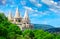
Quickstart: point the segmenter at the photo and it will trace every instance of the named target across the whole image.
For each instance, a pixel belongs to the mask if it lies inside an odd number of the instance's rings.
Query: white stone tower
[[[13,19],[11,11],[9,11],[8,19],[9,21],[13,21]]]
[[[15,24],[17,24],[18,27],[22,30],[28,29],[32,29],[33,27],[33,25],[31,25],[28,13],[28,10],[25,11],[25,14],[23,18],[21,16],[19,12],[18,7],[16,9],[15,16],[13,18],[12,15],[11,11],[10,11],[8,16],[8,20]]]
[[[22,20],[22,27],[23,31],[25,29],[31,29],[32,27],[32,25],[31,25],[28,13],[28,9],[27,11],[26,9],[25,14]]]
[[[27,11],[26,9],[25,14],[23,18],[23,23],[27,24],[31,23],[30,22],[28,14],[28,9]]]
[[[17,6],[16,11],[14,18],[20,18],[20,14]]]
[[[20,24],[22,19],[18,9],[18,8],[17,6],[16,11],[14,18],[14,23],[19,24]]]

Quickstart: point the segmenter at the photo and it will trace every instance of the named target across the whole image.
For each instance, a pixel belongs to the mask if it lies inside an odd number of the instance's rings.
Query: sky
[[[0,12],[3,12],[7,17],[10,10],[11,11],[13,16],[15,15],[16,8],[18,7],[19,9],[19,11],[22,17],[23,17],[26,9],[28,9],[29,16],[31,21],[31,23],[38,24],[44,24],[51,25],[55,27],[60,27],[60,0],[0,0]]]

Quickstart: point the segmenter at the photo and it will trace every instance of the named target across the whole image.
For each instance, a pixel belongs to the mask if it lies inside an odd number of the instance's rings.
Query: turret
[[[19,24],[19,21],[20,23],[22,19],[18,9],[18,8],[17,6],[16,11],[14,18],[14,23]]]
[[[12,21],[13,20],[11,11],[9,11],[8,20]]]
[[[28,9],[27,11],[26,9],[25,14],[23,18],[23,22],[26,23],[30,23],[30,22],[28,14]]]
[[[17,6],[15,16],[14,18],[20,18],[20,14]]]
[[[26,29],[32,29],[33,27],[30,22],[29,16],[28,13],[28,9],[27,11],[26,9],[25,14],[22,21],[22,25],[23,27],[21,28]]]

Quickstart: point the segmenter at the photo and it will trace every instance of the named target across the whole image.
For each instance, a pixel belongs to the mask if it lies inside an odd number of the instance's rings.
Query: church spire
[[[28,12],[28,10],[25,11],[24,19],[29,19]]]
[[[18,6],[16,9],[15,18],[20,18],[20,14],[18,8]]]
[[[8,20],[12,20],[12,15],[11,11],[9,11]]]
[[[31,23],[30,22],[28,14],[28,9],[27,11],[26,9],[25,14],[23,18],[23,22],[27,23]]]

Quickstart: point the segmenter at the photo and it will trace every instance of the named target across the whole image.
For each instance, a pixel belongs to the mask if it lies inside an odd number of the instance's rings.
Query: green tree
[[[25,39],[23,36],[23,35],[16,34],[17,38],[16,36],[16,39]]]
[[[60,39],[60,34],[57,34],[56,39]]]
[[[1,36],[0,39],[6,39],[6,38]]]
[[[26,39],[33,39],[34,38],[34,34],[32,30],[28,29],[29,30],[24,30],[23,35]]]
[[[2,13],[0,13],[0,36],[7,38],[5,39],[10,38],[11,39],[15,39],[16,34],[22,35],[22,32],[19,27],[15,24],[13,24],[9,21],[8,20],[6,16]]]

